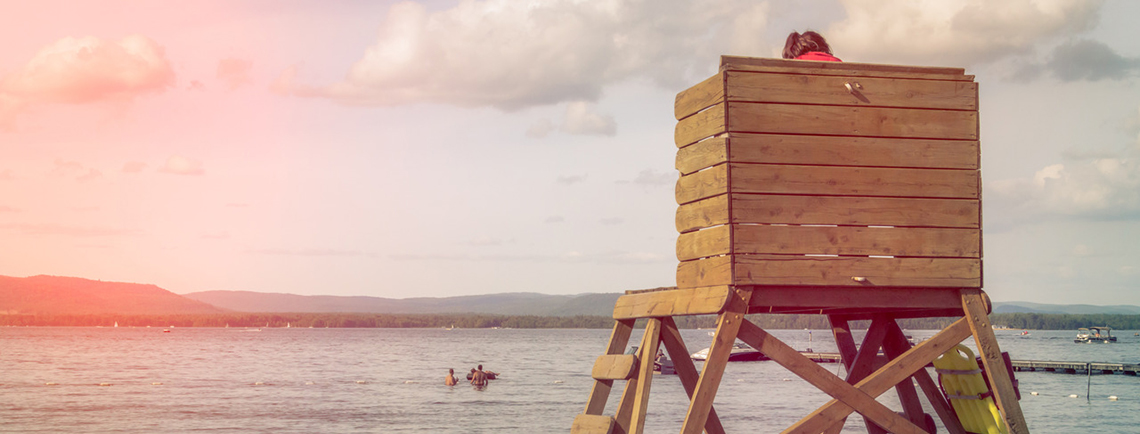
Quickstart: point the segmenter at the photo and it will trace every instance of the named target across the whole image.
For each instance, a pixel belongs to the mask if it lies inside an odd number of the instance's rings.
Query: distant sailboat
[[[287,322],[287,327],[285,328],[291,328],[291,323]]]

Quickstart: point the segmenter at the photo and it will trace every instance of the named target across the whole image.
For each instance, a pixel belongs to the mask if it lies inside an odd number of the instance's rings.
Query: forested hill
[[[175,314],[214,314],[226,311],[205,303],[180,296],[154,285],[146,284],[101,281],[70,277],[46,276],[41,275],[23,278],[0,276],[0,314],[23,315],[48,314],[52,315],[97,314],[111,313],[164,315]]]
[[[483,314],[561,316],[590,315],[611,316],[614,304],[621,293],[599,293],[572,295],[553,295],[533,293],[512,293],[434,298],[416,298],[398,299],[364,296],[307,296],[291,294],[238,291],[207,291],[184,294],[185,297],[226,309],[242,312],[346,313],[414,314],[431,313],[479,313]]]

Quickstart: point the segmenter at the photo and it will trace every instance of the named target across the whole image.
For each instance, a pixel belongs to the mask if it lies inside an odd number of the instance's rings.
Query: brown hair
[[[832,54],[831,49],[823,36],[813,31],[806,31],[801,34],[793,31],[788,37],[782,55],[786,59],[794,59],[808,52],[817,51]]]

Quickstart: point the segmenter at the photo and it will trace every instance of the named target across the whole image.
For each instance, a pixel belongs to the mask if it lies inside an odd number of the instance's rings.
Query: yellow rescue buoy
[[[937,358],[933,362],[943,387],[965,430],[970,432],[986,434],[1007,434],[1006,427],[978,366],[973,353],[968,347],[959,344]]]

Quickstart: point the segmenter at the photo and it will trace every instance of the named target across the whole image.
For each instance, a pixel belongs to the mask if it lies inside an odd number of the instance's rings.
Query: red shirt
[[[822,52],[815,51],[811,51],[803,54],[795,58],[797,60],[827,61],[842,62],[840,59],[835,57],[830,54]]]

